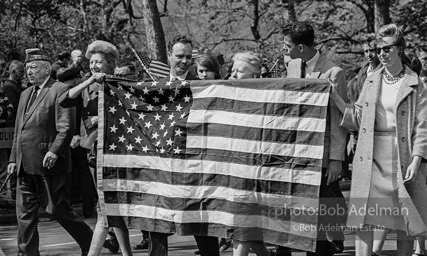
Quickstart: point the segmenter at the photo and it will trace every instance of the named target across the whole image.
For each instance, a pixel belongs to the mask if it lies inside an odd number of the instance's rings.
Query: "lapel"
[[[418,76],[411,70],[406,65],[405,72],[405,76],[403,79],[401,87],[399,89],[396,102],[396,109],[394,110],[397,110],[397,108],[404,99],[414,91],[414,86],[417,86],[419,81],[418,80]]]
[[[320,78],[323,69],[326,61],[326,55],[322,53],[319,51],[320,56],[319,57],[318,61],[316,63],[312,73],[311,72],[310,78]]]
[[[23,102],[20,104],[19,103],[20,107],[22,103],[23,105],[23,106],[19,108],[22,109],[20,113],[21,113],[20,118],[21,118],[21,122],[22,124],[26,115],[25,114],[26,107],[30,99],[31,94],[33,90],[33,88],[28,88],[22,92],[22,100],[19,102]]]
[[[49,78],[49,79],[43,87],[40,92],[33,104],[27,112],[27,114],[24,113],[24,117],[23,124],[24,125],[32,115],[37,107],[44,98],[50,89],[51,86],[54,82],[55,81],[51,78]],[[29,96],[25,102],[28,104]],[[29,94],[31,95],[32,90],[31,89]]]

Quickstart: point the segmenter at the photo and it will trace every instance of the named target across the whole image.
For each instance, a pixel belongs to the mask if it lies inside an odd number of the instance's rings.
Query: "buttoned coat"
[[[345,157],[345,152],[347,131],[339,125],[341,120],[342,116],[335,104],[330,100],[328,115],[330,120],[328,122],[327,131],[325,135],[325,147],[323,159],[323,166],[327,167],[330,160],[344,161]],[[347,103],[347,92],[345,74],[344,70],[327,58],[326,54],[320,53],[319,59],[317,61],[311,74],[309,79],[331,79],[334,84],[336,84],[338,93]],[[287,77],[292,78],[301,78],[301,69],[297,67],[301,61],[300,59],[289,61],[288,69],[288,73]]]
[[[33,91],[33,87],[28,88],[22,92],[20,99],[16,117],[14,139],[11,152],[10,161],[17,164],[18,175],[22,166],[27,174],[46,175],[70,173],[70,155],[69,146],[74,133],[75,123],[75,112],[74,108],[66,109],[59,106],[58,98],[68,89],[66,85],[50,78],[40,91],[38,96],[28,111],[25,111]],[[42,166],[43,159],[48,151],[57,155],[58,159],[52,168],[48,169]]]
[[[427,158],[427,92],[426,87],[412,70],[406,67],[405,75],[399,89],[395,106],[397,152],[398,156],[397,181],[397,186],[399,202],[405,223],[407,234],[413,236],[427,232],[427,206],[426,167],[424,162]],[[378,98],[380,94],[382,79],[381,71],[385,68],[381,68],[367,78],[358,101],[352,106],[347,107],[343,116],[342,126],[352,131],[359,131],[358,143],[353,162],[353,169],[349,209],[348,226],[357,227],[364,223],[366,215],[360,210],[367,205],[370,187],[373,159],[375,116]],[[409,183],[402,183],[414,155],[422,156],[423,160],[415,180]],[[384,85],[385,90],[388,85]]]

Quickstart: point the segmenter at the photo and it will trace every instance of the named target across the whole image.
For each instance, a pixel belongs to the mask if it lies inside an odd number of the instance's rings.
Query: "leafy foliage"
[[[361,63],[363,56],[359,42],[363,39],[365,34],[374,32],[374,0],[220,0],[177,0],[173,1],[157,0],[158,9],[162,16],[162,25],[165,32],[166,41],[176,34],[186,34],[192,37],[197,49],[202,52],[223,53],[228,60],[234,52],[251,50],[258,52],[271,67],[274,62],[282,59],[281,27],[293,19],[310,21],[315,25],[318,47],[323,50],[327,50],[335,60],[344,67],[351,68]],[[142,42],[146,42],[146,32],[143,20],[143,8],[142,1],[132,0],[0,0],[0,57],[9,60],[23,57],[24,48],[42,46],[53,56],[62,50],[85,49],[90,42],[96,39],[108,40],[118,47],[124,59],[136,61],[131,50],[131,46],[149,56],[151,50]],[[392,0],[390,9],[393,22],[399,24],[412,44],[418,44],[427,38],[427,7],[424,0],[400,1]]]

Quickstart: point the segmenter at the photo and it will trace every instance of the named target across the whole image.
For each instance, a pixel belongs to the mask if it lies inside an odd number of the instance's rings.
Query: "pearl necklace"
[[[405,67],[404,67],[401,72],[400,72],[395,76],[389,75],[384,69],[382,73],[385,83],[390,84],[394,84],[398,82],[398,81],[404,77],[405,73]]]

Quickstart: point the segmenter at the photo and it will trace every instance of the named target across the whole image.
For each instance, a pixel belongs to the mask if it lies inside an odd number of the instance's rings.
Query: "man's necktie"
[[[306,78],[306,70],[307,66],[305,61],[302,61],[301,66],[301,78]]]
[[[38,86],[34,86],[33,93],[31,98],[27,106],[27,108],[26,113],[27,113],[33,104],[37,97],[38,91],[40,88]]]

